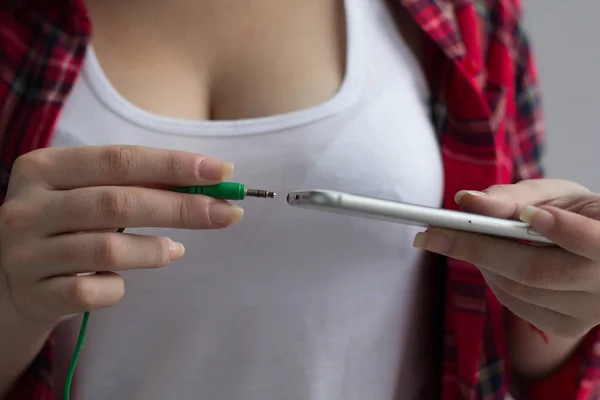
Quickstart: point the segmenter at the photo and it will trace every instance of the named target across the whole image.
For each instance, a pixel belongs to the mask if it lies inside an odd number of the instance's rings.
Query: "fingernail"
[[[223,169],[222,179],[231,179],[233,176],[234,169],[234,165],[231,163],[225,163]]]
[[[209,209],[209,217],[211,222],[215,224],[228,224],[238,222],[243,218],[244,213],[242,208],[236,205],[225,203],[217,203],[210,206]]]
[[[181,243],[177,242],[171,242],[170,247],[170,257],[171,259],[175,259],[179,258],[183,256],[185,252],[185,248],[184,247]]]
[[[414,239],[413,246],[417,248],[437,253],[443,254],[449,251],[451,245],[451,241],[450,237],[444,234],[437,232],[421,232],[416,235]]]
[[[537,207],[533,206],[526,206],[522,211],[519,217],[521,221],[527,223],[532,226],[536,230],[541,232],[549,230],[553,226],[554,222],[554,216],[550,213]]]
[[[478,191],[462,190],[458,192],[457,192],[455,196],[454,201],[458,204],[463,197],[468,194],[474,196],[480,196],[485,195],[485,193]]]
[[[200,178],[208,180],[222,180],[229,179],[233,177],[233,171],[234,167],[233,164],[215,159],[205,158],[200,160],[197,167],[198,173]]]

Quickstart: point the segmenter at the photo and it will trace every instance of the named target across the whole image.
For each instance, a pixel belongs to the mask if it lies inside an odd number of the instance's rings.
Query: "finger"
[[[524,209],[520,217],[523,221],[528,223],[538,232],[551,240],[559,246],[569,251],[592,260],[600,261],[600,221],[568,211],[552,207],[544,206],[540,208],[530,206]]]
[[[509,295],[522,301],[580,319],[591,320],[589,319],[597,320],[600,315],[600,306],[597,306],[598,302],[595,295],[588,292],[578,291],[558,291],[538,288],[522,284],[486,270],[481,270],[482,274],[488,283],[492,283]]]
[[[600,194],[590,193],[588,194],[577,194],[560,197],[543,204],[543,206],[549,206],[561,209],[595,219],[600,220]]]
[[[505,292],[498,286],[492,282],[488,282],[488,285],[500,303],[516,315],[522,319],[529,322],[544,332],[552,334],[561,337],[578,337],[589,330],[590,326],[583,321],[561,313],[542,307],[537,306],[521,300]]]
[[[515,281],[533,287],[556,290],[573,290],[590,291],[594,290],[599,278],[599,269],[597,265],[585,258],[572,254],[557,247],[538,247],[489,236],[470,233],[445,230],[435,228],[419,234],[415,238],[414,246],[472,264],[482,270],[488,270]]]
[[[66,276],[81,273],[156,268],[168,265],[174,260],[183,256],[185,250],[182,245],[164,237],[149,236],[129,234],[122,234],[114,233],[93,233],[62,235],[53,237],[43,241],[36,249],[35,253],[31,252],[29,256],[25,255],[20,262],[21,274],[26,274],[36,280],[40,280],[60,276]],[[39,254],[43,254],[45,266],[43,270],[39,268]]]
[[[60,317],[110,307],[115,305],[123,298],[125,289],[124,281],[122,277],[115,273],[105,272],[97,274],[75,277],[56,277],[45,281],[40,284],[33,297],[42,304],[48,304],[46,309],[56,317]]]
[[[492,186],[483,192],[471,191],[461,191],[456,194],[455,201],[464,211],[501,218],[517,218],[525,206],[542,204],[561,196],[573,195],[577,193],[589,193],[589,190],[582,186],[569,181],[544,179],[545,180],[529,180],[510,185],[500,185]]]
[[[48,234],[94,230],[124,227],[128,228],[147,227],[166,227],[188,229],[208,229],[223,228],[243,218],[242,208],[224,201],[204,196],[133,187],[95,187],[70,190],[54,194],[55,201],[50,201],[46,211],[47,217],[41,229]]]
[[[163,185],[178,186],[215,183],[231,177],[233,169],[231,164],[211,157],[185,152],[138,146],[86,146],[82,147],[57,147],[32,152],[20,157],[15,166],[16,174],[25,181],[41,180],[43,185],[49,189],[64,190],[82,187],[114,185]]]

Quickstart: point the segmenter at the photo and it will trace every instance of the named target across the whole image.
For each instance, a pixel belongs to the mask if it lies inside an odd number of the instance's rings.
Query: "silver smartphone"
[[[429,207],[333,191],[331,190],[316,190],[294,191],[289,193],[286,200],[290,206],[339,214],[425,227],[436,227],[477,233],[526,241],[538,244],[553,245],[551,241],[536,232],[527,224],[522,222]]]

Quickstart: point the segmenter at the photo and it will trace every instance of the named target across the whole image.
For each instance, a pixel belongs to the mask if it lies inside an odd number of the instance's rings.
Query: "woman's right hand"
[[[5,203],[0,208],[0,287],[0,302],[9,301],[17,312],[25,319],[43,323],[56,323],[65,316],[115,305],[124,296],[124,282],[117,272],[126,270],[161,267],[184,254],[183,246],[167,238],[115,233],[117,228],[160,227],[191,229],[206,229],[223,228],[242,219],[242,209],[223,201],[197,195],[189,195],[151,188],[171,188],[179,186],[214,184],[231,177],[232,165],[213,158],[190,153],[132,146],[110,146],[106,147],[74,147],[41,149],[21,156],[13,166]]]

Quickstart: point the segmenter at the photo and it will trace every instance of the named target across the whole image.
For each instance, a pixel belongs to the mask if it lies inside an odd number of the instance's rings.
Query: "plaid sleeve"
[[[543,178],[544,172],[541,161],[545,145],[545,129],[542,112],[541,97],[536,67],[529,40],[518,22],[515,34],[516,79],[515,88],[516,114],[515,123],[512,136],[510,140],[512,147],[514,159],[514,173],[513,178],[514,182],[527,179]]]
[[[91,30],[90,21],[83,0],[0,0],[0,204],[6,192],[13,162],[19,155],[46,145],[59,112],[79,73],[84,57]],[[4,400],[51,400],[53,396],[53,341],[52,337],[15,384]]]

